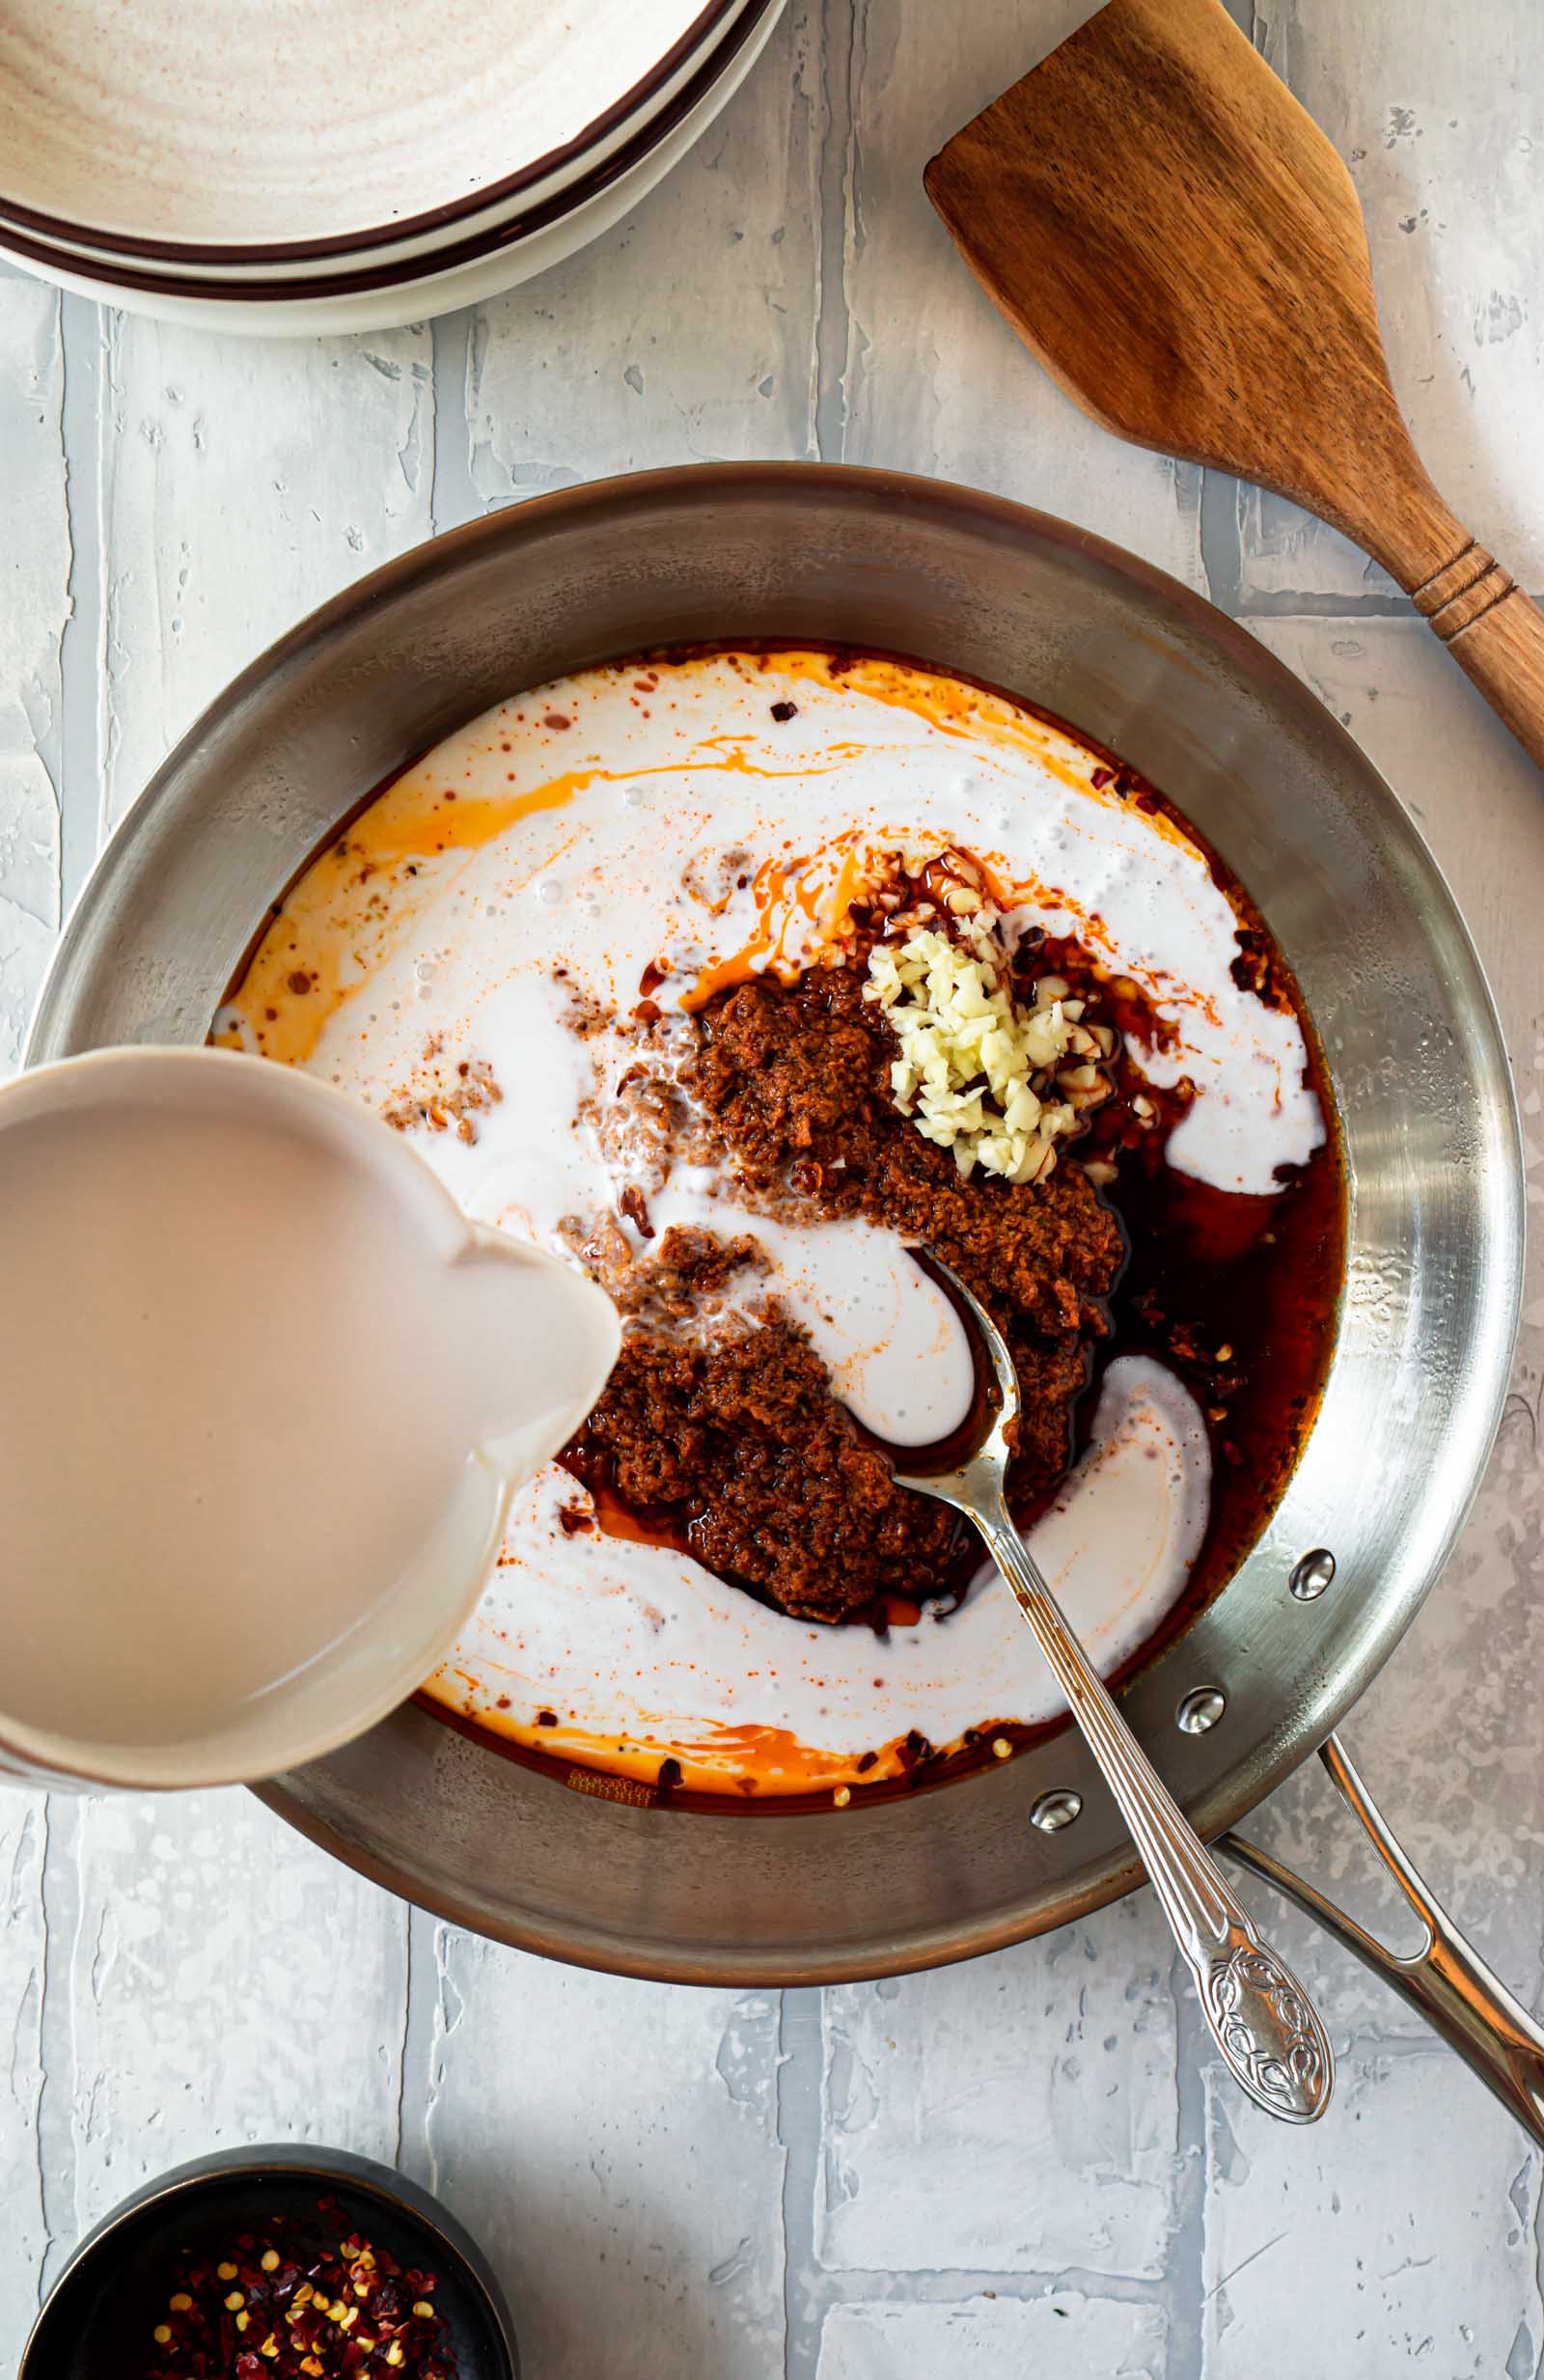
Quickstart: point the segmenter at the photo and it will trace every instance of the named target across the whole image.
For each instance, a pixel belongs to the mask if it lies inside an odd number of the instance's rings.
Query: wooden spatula
[[[1350,176],[1333,148],[1215,0],[1113,0],[950,142],[926,168],[926,190],[974,272],[1044,366],[1094,420],[1129,439],[1277,489],[1345,533],[1391,572],[1534,761],[1544,766],[1544,617],[1444,504],[1420,461],[1392,393],[1378,327],[1365,228]]]

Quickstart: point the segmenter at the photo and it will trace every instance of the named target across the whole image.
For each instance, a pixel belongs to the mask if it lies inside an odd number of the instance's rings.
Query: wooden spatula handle
[[[1329,520],[1376,558],[1413,599],[1434,632],[1537,765],[1544,769],[1544,615],[1449,509],[1423,467],[1382,371],[1362,410],[1354,436],[1346,432],[1337,470],[1282,489]]]
[[[1544,768],[1544,615],[1478,541],[1468,538],[1445,564],[1408,591],[1436,634],[1536,763]]]

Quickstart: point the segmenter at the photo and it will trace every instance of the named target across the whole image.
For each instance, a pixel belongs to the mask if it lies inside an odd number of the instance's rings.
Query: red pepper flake
[[[1116,773],[1114,769],[1107,766],[1100,766],[1091,771],[1090,784],[1095,789],[1103,789],[1114,781]]]
[[[393,2374],[400,2380],[455,2380],[456,2365],[435,2299],[436,2276],[431,2270],[400,2266],[393,2255],[347,2228],[336,2200],[321,2200],[314,2221],[277,2215],[260,2231],[238,2231],[216,2256],[190,2248],[175,2258],[167,2273],[165,2311],[152,2327],[139,2380],[317,2380]]]
[[[773,703],[770,706],[771,717],[777,722],[784,723],[797,714],[797,705],[790,701],[784,700]]]
[[[552,709],[543,715],[542,724],[551,731],[565,731],[571,727],[573,721],[566,715]]]
[[[634,1226],[645,1240],[651,1240],[655,1235],[643,1190],[636,1184],[627,1184],[621,1192],[619,1201],[620,1210]]]

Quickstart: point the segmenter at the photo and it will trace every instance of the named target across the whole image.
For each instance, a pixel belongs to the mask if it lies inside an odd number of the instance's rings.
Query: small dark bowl
[[[475,2242],[427,2192],[386,2167],[345,2151],[278,2145],[220,2152],[189,2163],[144,2186],[107,2216],[77,2247],[32,2331],[15,2380],[96,2380],[135,2371],[134,2339],[143,2338],[146,2361],[179,2252],[190,2247],[219,2255],[234,2231],[260,2228],[274,2216],[314,2217],[320,2197],[336,2201],[346,2222],[403,2264],[430,2269],[436,2274],[435,2298],[461,2380],[519,2380],[518,2349],[509,2310],[490,2267]]]

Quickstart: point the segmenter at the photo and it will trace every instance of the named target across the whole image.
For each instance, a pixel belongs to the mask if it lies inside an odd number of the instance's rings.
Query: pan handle
[[[1536,2142],[1544,2143],[1544,2031],[1463,1939],[1401,1849],[1338,1740],[1332,1733],[1319,1755],[1337,1787],[1421,1922],[1425,1942],[1412,1956],[1396,1956],[1310,1883],[1271,1854],[1230,1834],[1219,1845],[1295,1902],[1421,2014],[1461,2056]]]

